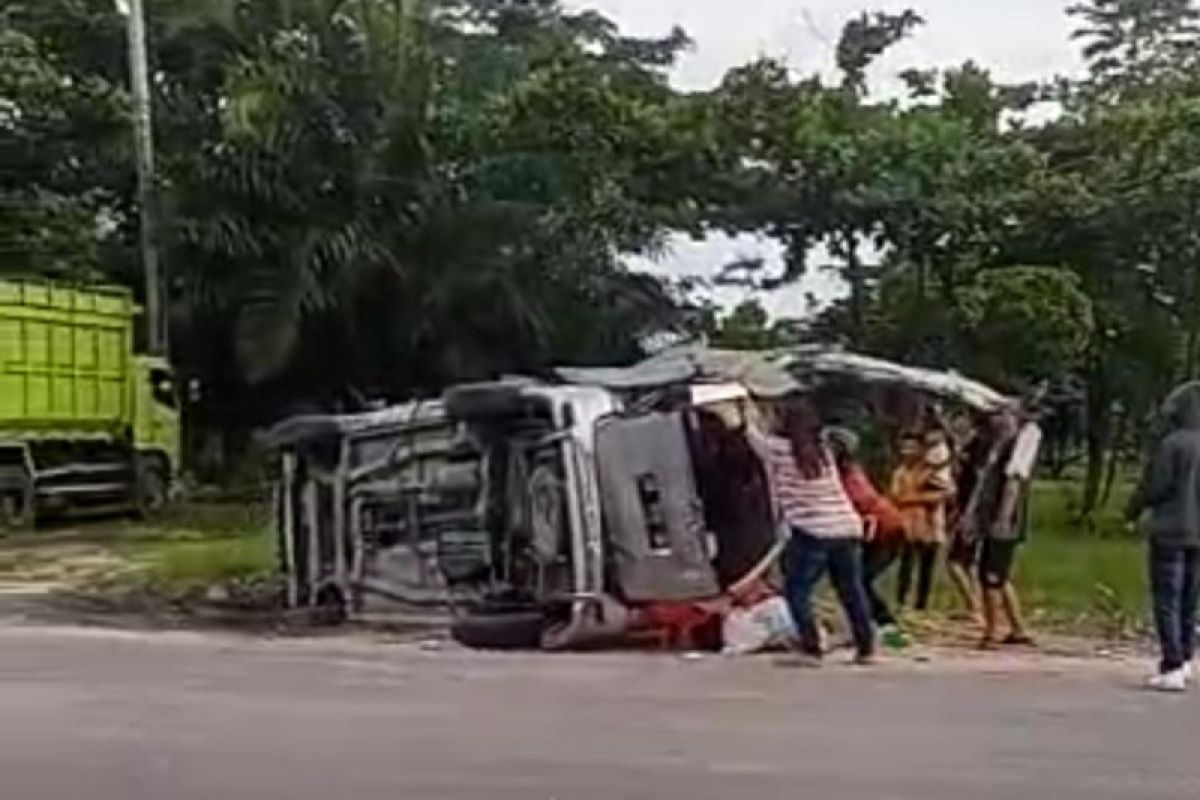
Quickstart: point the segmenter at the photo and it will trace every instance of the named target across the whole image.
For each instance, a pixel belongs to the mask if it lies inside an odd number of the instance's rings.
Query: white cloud
[[[677,24],[686,29],[697,45],[679,64],[673,79],[683,88],[699,89],[714,85],[729,68],[765,55],[782,59],[802,73],[830,71],[834,48],[843,23],[863,10],[917,10],[928,22],[911,39],[896,47],[874,68],[873,85],[884,88],[895,87],[895,72],[908,67],[946,67],[972,60],[1006,80],[1029,80],[1078,71],[1078,48],[1070,41],[1071,23],[1065,12],[1072,0],[810,0],[566,0],[570,7],[595,9],[615,19],[628,33],[659,36]],[[680,239],[669,256],[654,268],[687,275],[718,268],[734,255],[775,254],[769,244],[745,238],[735,243],[725,240],[702,244]],[[775,312],[801,314],[807,290],[829,299],[843,290],[826,276],[814,275],[801,286],[782,291],[766,302]],[[744,294],[722,292],[722,301],[739,300]]]

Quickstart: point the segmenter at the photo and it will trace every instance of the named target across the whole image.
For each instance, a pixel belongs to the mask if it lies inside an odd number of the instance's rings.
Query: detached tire
[[[138,459],[135,492],[135,511],[142,520],[152,520],[161,516],[169,503],[169,479],[166,469],[159,459]]]
[[[546,627],[546,619],[540,611],[529,611],[498,614],[472,614],[456,619],[451,626],[451,634],[455,641],[469,648],[487,650],[541,650],[543,633]]]

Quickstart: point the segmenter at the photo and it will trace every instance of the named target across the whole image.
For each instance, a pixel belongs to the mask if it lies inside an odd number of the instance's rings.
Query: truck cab
[[[153,356],[136,356],[131,374],[133,385],[131,389],[133,413],[132,434],[136,474],[134,499],[140,512],[144,514],[156,514],[168,502],[171,483],[178,470],[180,450],[180,406],[181,398],[173,372],[167,359]]]

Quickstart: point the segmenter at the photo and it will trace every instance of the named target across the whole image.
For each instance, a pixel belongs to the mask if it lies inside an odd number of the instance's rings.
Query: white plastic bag
[[[773,597],[748,608],[735,608],[730,610],[723,621],[722,633],[725,655],[745,655],[785,645],[796,637],[795,625],[785,600],[781,597]]]

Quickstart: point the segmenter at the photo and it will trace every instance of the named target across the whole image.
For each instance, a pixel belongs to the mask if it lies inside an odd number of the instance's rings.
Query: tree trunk
[[[1087,389],[1086,474],[1083,500],[1080,513],[1083,521],[1090,525],[1100,499],[1105,468],[1105,457],[1110,447],[1112,414],[1110,393],[1105,372],[1098,360],[1093,365],[1089,376]]]
[[[857,237],[853,231],[848,230],[843,232],[847,277],[850,289],[851,338],[853,345],[858,345],[863,341],[865,330],[865,323],[866,283],[862,264],[858,254],[857,245]]]
[[[1107,470],[1104,480],[1103,490],[1099,502],[1099,507],[1102,508],[1106,506],[1111,498],[1122,456],[1130,418],[1130,414],[1123,411],[1117,416],[1109,454]]]

